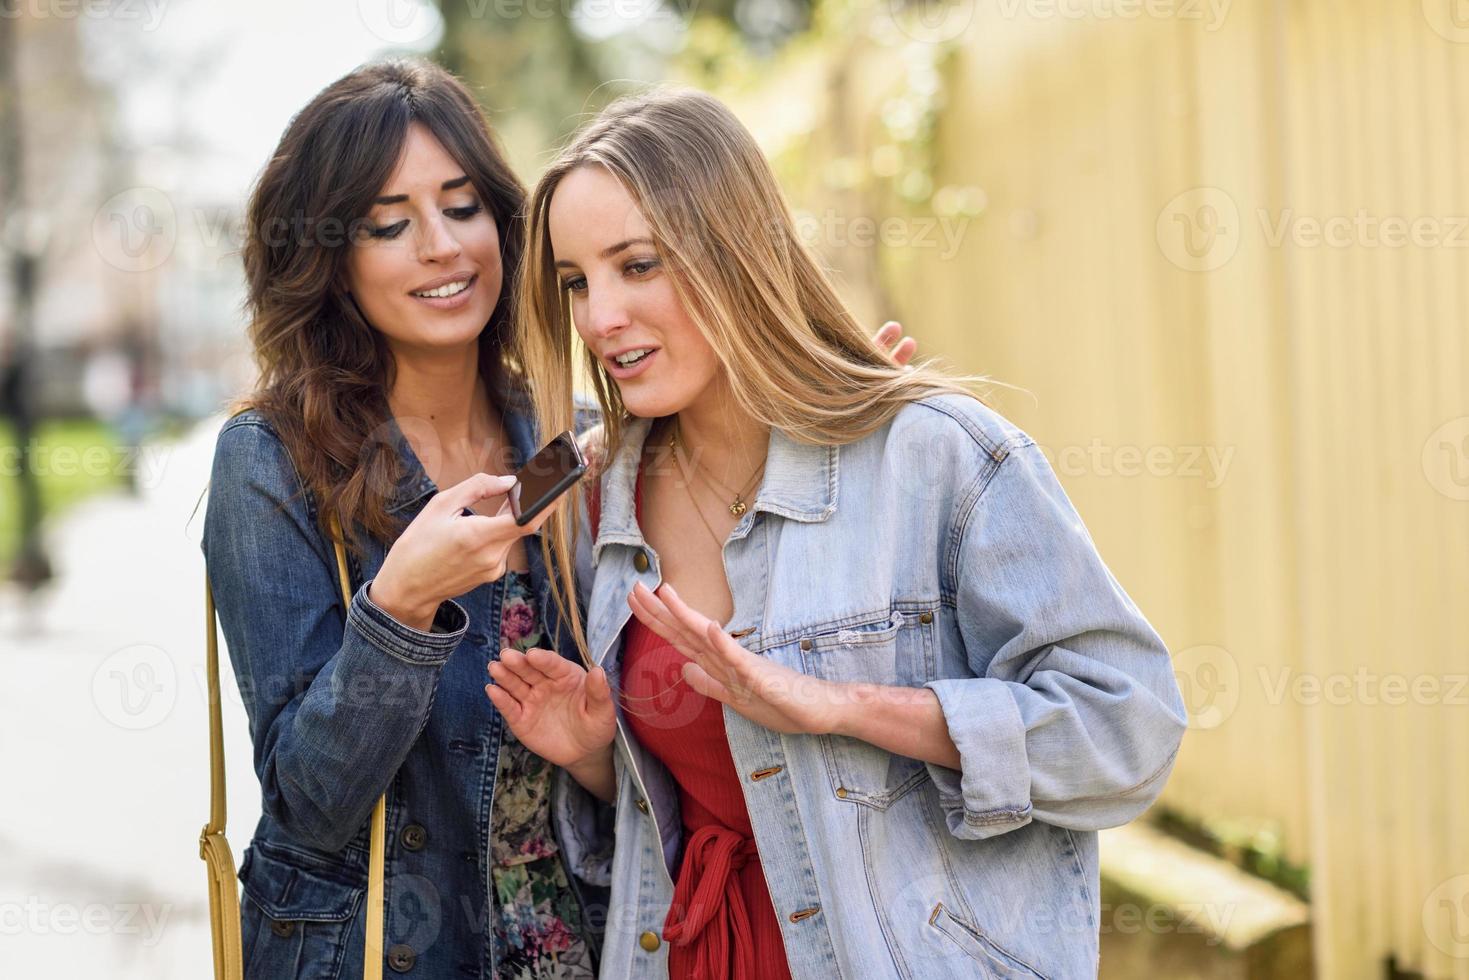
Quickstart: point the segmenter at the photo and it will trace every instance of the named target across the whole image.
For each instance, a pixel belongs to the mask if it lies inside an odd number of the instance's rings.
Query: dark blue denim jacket
[[[249,719],[263,812],[240,869],[245,971],[249,978],[354,977],[362,972],[369,816],[377,797],[387,792],[385,951],[390,968],[427,980],[494,977],[489,877],[490,817],[503,723],[483,692],[487,661],[498,656],[503,581],[486,584],[440,606],[431,633],[395,621],[367,597],[367,586],[382,564],[387,547],[372,540],[363,559],[348,555],[354,596],[344,611],[332,543],[320,529],[314,495],[306,492],[283,444],[262,414],[248,410],[229,419],[218,436],[202,545],[224,635]],[[402,460],[402,477],[389,498],[389,511],[410,521],[437,490],[395,423],[385,427]],[[515,466],[521,466],[539,444],[524,403],[503,412]],[[525,544],[544,623],[557,624],[537,536]],[[584,910],[595,922],[603,895],[580,882]],[[572,780],[557,779],[558,793],[579,792]]]

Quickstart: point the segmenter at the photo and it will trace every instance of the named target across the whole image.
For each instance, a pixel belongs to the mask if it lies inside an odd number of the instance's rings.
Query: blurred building
[[[240,379],[220,376],[219,365],[240,348],[239,200],[194,200],[167,180],[191,163],[187,127],[180,127],[175,141],[141,146],[119,110],[118,87],[138,83],[153,71],[140,56],[136,31],[102,17],[58,16],[29,4],[12,11],[23,143],[23,217],[12,211],[6,237],[12,248],[25,243],[36,252],[33,392],[41,416],[90,414],[84,381],[92,357],[124,357],[132,370],[131,398],[151,412],[192,417],[211,411]],[[11,280],[0,276],[0,337],[14,332]]]

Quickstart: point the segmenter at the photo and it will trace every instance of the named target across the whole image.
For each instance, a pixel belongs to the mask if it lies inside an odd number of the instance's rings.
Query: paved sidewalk
[[[211,976],[204,866],[198,857],[197,836],[208,814],[207,730],[203,614],[202,506],[193,512],[206,483],[219,419],[210,419],[177,443],[155,447],[155,469],[137,497],[118,495],[88,500],[51,527],[48,542],[59,578],[27,609],[13,590],[0,591],[0,764],[6,790],[0,808],[0,978],[198,979]],[[226,661],[224,672],[231,843],[240,857],[258,815],[258,786],[252,770],[245,716]]]

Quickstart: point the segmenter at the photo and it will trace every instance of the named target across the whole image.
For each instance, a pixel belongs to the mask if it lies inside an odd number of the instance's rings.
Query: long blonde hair
[[[978,398],[985,379],[944,374],[929,361],[900,369],[855,319],[801,239],[772,171],[750,133],[720,101],[697,90],[665,88],[616,100],[572,140],[541,177],[530,198],[512,353],[529,379],[541,433],[550,435],[573,427],[574,331],[567,294],[555,270],[547,215],[560,180],[580,166],[601,165],[621,182],[637,204],[683,305],[715,351],[738,407],[760,422],[808,444],[839,445],[854,442],[884,426],[906,403],[934,394],[959,393]],[[580,489],[548,523],[542,545],[553,576],[553,596],[584,655],[587,651],[576,603],[572,571]],[[620,450],[628,416],[616,384],[589,351],[584,364],[603,414],[603,459]]]

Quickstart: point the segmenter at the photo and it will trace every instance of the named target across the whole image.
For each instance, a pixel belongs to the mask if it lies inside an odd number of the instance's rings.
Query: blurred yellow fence
[[[1309,868],[1317,971],[1324,978],[1381,978],[1389,962],[1427,977],[1469,980],[1469,529],[1469,43],[1469,4],[1459,0],[1236,0],[964,0],[946,8],[848,10],[827,36],[786,57],[766,78],[722,87],[776,160],[812,243],[830,260],[871,322],[898,313],[930,354],[1029,390],[997,392],[996,405],[1041,441],[1111,567],[1169,643],[1194,721],[1163,804],[1193,820],[1234,823],[1276,836],[1284,860]]]

